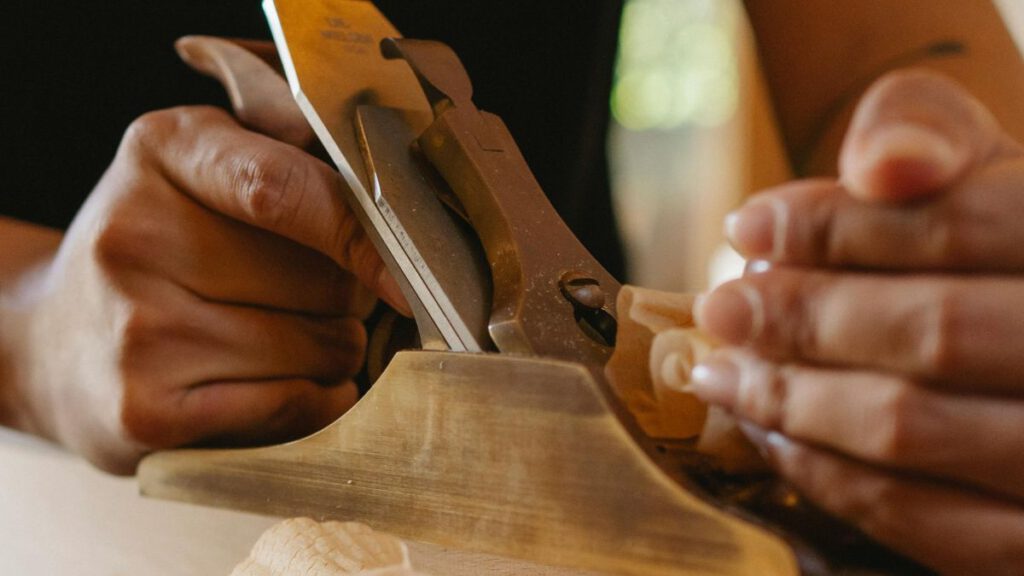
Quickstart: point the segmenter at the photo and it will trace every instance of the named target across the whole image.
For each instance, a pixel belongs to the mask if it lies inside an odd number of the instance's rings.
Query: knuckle
[[[965,183],[962,189],[950,194],[928,212],[924,235],[932,239],[931,243],[941,265],[950,268],[966,268],[979,269],[1003,268],[1007,266],[1005,238],[1011,237],[1012,233],[1003,232],[1007,226],[1016,228],[1014,217],[1021,212],[1019,208],[1001,200],[1007,183],[997,171],[986,171],[972,178],[970,183]],[[1015,188],[1012,197],[1017,197]]]
[[[842,514],[868,533],[878,536],[888,535],[896,531],[903,522],[904,516],[901,512],[907,496],[905,487],[897,478],[888,476],[876,476],[869,479],[864,479],[856,490],[858,494],[846,502],[846,511]]]
[[[790,394],[789,381],[785,370],[767,362],[746,359],[738,393],[737,408],[741,414],[762,426],[774,429],[781,428],[785,422],[786,408]]]
[[[821,359],[829,353],[828,333],[822,330],[821,320],[830,316],[825,308],[832,299],[832,283],[821,278],[809,276],[792,290],[792,300],[787,308],[785,318],[789,318],[791,331],[779,335],[790,342],[792,356],[808,359]]]
[[[896,463],[904,461],[915,454],[921,430],[922,412],[925,401],[924,394],[906,385],[896,387],[884,395],[876,407],[877,425],[873,427],[873,440],[866,448],[868,455],[877,461],[885,463]]]
[[[369,286],[370,289],[375,290],[379,289],[378,283],[385,268],[383,261],[369,242],[362,242],[352,241],[350,249],[350,261],[354,272],[362,274]]]
[[[820,326],[821,318],[829,318],[830,304],[834,299],[836,281],[827,274],[795,270],[772,270],[749,277],[738,286],[751,310],[749,333],[755,347],[766,357],[777,359],[818,359],[828,352],[830,334]]]
[[[830,263],[843,264],[852,260],[850,243],[859,239],[846,234],[844,229],[839,225],[840,212],[836,201],[821,201],[818,205],[813,215],[814,228],[817,232],[812,245],[820,247],[821,253],[819,260]]]
[[[339,378],[348,378],[358,372],[361,367],[368,343],[368,337],[363,323],[357,319],[345,318],[329,324],[326,331],[327,348],[340,351],[334,357],[338,365],[337,369]]]
[[[119,415],[122,434],[132,442],[153,449],[174,447],[181,442],[172,434],[175,429],[172,412],[166,409],[160,409],[156,404],[157,400],[152,381],[144,377],[122,376],[123,394]]]
[[[793,243],[801,247],[807,254],[805,260],[810,263],[844,264],[857,261],[864,237],[857,233],[857,213],[847,202],[848,193],[836,183],[820,180],[809,180],[805,185],[801,200],[802,209],[791,219],[790,227],[793,232]]]
[[[319,406],[320,396],[317,392],[318,386],[314,381],[302,380],[286,392],[277,393],[274,398],[269,398],[269,410],[261,420],[260,431],[251,433],[245,442],[269,443],[288,441],[310,434],[318,429],[316,416]]]
[[[320,385],[312,381],[305,381],[304,386],[285,397],[280,398],[274,410],[269,414],[262,426],[265,432],[259,440],[276,442],[287,441],[302,437],[317,431],[324,425],[322,415],[324,397]]]
[[[805,450],[794,452],[788,467],[792,470],[796,485],[811,499],[828,511],[868,531],[877,530],[899,519],[890,512],[894,507],[899,505],[904,495],[901,485],[892,477],[877,475],[866,475],[844,463],[834,460],[835,457],[822,457]]]
[[[261,152],[249,155],[236,161],[233,171],[233,187],[238,193],[244,208],[255,224],[272,228],[287,225],[295,220],[301,206],[306,190],[308,175],[306,171],[292,163],[286,161],[276,155]]]
[[[353,299],[353,295],[358,285],[351,271],[349,271],[335,264],[328,267],[325,271],[327,283],[327,293],[331,295],[332,301],[339,306],[338,310],[346,310],[346,304]]]
[[[165,143],[184,134],[190,133],[200,126],[221,120],[224,116],[224,112],[217,108],[208,106],[183,106],[154,111],[143,114],[130,123],[122,139],[122,149],[137,151],[147,151],[156,150]]]
[[[122,146],[133,150],[142,149],[150,149],[155,144],[170,138],[179,131],[180,123],[179,113],[172,109],[146,113],[134,120],[128,127],[122,139]]]
[[[350,356],[355,362],[353,373],[357,372],[362,363],[362,360],[366,353],[368,344],[368,335],[363,322],[357,319],[350,318],[347,323],[349,327],[348,329],[349,337],[348,342],[351,352]]]
[[[814,450],[800,444],[792,444],[788,450],[772,454],[781,474],[808,499],[837,514],[847,510],[853,502],[847,485],[839,481],[843,471],[837,467],[830,457],[824,457]]]
[[[821,333],[817,325],[814,321],[814,314],[806,312],[800,316],[801,321],[797,323],[796,328],[792,336],[794,355],[802,358],[813,359],[821,357],[821,351],[823,348],[820,335]]]
[[[173,342],[196,337],[174,314],[168,312],[160,305],[147,305],[134,301],[118,329],[117,372],[122,392],[118,415],[121,434],[131,442],[147,449],[162,449],[176,447],[186,443],[193,431],[182,424],[180,403],[175,403],[183,398],[174,394],[187,394],[188,390],[169,387],[165,375],[166,353]]]
[[[119,366],[122,377],[127,381],[139,378],[147,379],[150,368],[149,363],[155,351],[167,346],[170,340],[176,337],[172,323],[167,316],[161,314],[152,306],[144,306],[134,303],[120,330]]]
[[[920,233],[915,235],[919,240],[919,245],[921,252],[921,258],[924,262],[942,266],[956,266],[962,262],[965,234],[960,218],[961,210],[945,210],[933,209],[924,213],[922,220]]]
[[[121,405],[120,422],[123,433],[132,441],[153,449],[174,447],[178,442],[167,432],[172,429],[172,423],[165,411],[152,407],[150,402],[142,399],[140,394],[126,394],[125,399]],[[125,387],[130,390],[141,386],[128,382]]]
[[[363,263],[361,259],[361,246],[365,244],[364,240],[365,235],[354,214],[349,210],[345,210],[341,215],[339,225],[331,229],[331,237],[328,244],[340,265],[355,272],[362,270]]]
[[[304,416],[307,411],[306,403],[301,393],[297,392],[280,398],[279,397],[277,405],[267,418],[264,424],[267,430],[277,431],[277,434],[284,436],[291,435],[290,431],[305,420]]]
[[[914,346],[913,355],[916,359],[918,366],[914,367],[929,375],[938,376],[955,372],[962,366],[959,351],[960,341],[959,319],[963,314],[965,302],[964,297],[958,290],[950,288],[935,289],[920,314],[916,323],[912,322],[911,332],[914,336],[911,340]]]
[[[91,248],[94,260],[109,277],[117,278],[122,271],[144,268],[151,261],[153,248],[158,242],[158,234],[142,217],[131,217],[115,210],[98,231]]]

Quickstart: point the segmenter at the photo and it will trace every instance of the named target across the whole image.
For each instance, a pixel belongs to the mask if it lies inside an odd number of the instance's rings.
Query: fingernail
[[[739,281],[718,288],[695,302],[694,311],[697,325],[707,333],[727,343],[734,344],[744,344],[760,335],[764,324],[764,312],[760,293],[750,285]]]
[[[390,273],[387,269],[383,269],[378,276],[377,286],[379,287],[381,297],[398,312],[408,317],[412,317],[412,311],[396,279]]]
[[[868,157],[881,157],[908,158],[926,160],[937,166],[948,166],[954,163],[958,156],[956,149],[945,135],[921,125],[904,123],[887,127],[879,131],[871,137],[872,142],[868,150]]]
[[[791,447],[791,442],[784,436],[778,432],[774,431],[770,431],[748,421],[739,421],[738,425],[741,431],[758,451],[764,459],[770,463],[776,462],[779,457],[781,452]]]
[[[760,199],[748,203],[742,207],[730,213],[725,220],[725,232],[728,240],[737,251],[747,258],[761,258],[776,259],[784,248],[787,213],[786,205],[774,199]]]
[[[739,386],[740,371],[734,362],[721,356],[712,356],[693,368],[690,378],[690,385],[686,388],[705,402],[721,406],[730,409],[734,406]]]
[[[765,260],[750,260],[746,265],[744,269],[744,275],[753,275],[762,274],[770,271],[772,267],[772,262]]]

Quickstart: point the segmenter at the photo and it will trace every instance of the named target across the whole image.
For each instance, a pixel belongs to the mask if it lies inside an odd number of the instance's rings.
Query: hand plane
[[[402,288],[414,314],[422,349],[398,352],[359,404],[322,432],[290,444],[253,449],[172,451],[150,455],[138,469],[142,494],[276,515],[363,522],[409,539],[586,570],[638,576],[695,574],[756,575],[916,573],[838,563],[784,525],[762,518],[695,480],[686,445],[669,445],[647,435],[611,389],[604,369],[615,347],[619,283],[598,264],[556,214],[500,117],[476,109],[469,77],[451,48],[436,42],[404,39],[370,1],[362,0],[266,0],[264,5],[287,81],[303,115],[350,188],[349,203]]]

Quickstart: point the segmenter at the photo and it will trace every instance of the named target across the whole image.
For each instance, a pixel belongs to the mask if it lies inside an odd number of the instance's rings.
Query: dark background
[[[185,34],[270,38],[260,5],[257,0],[185,1],[96,0],[83,2],[21,1],[8,2],[0,14],[0,32],[5,48],[0,54],[0,128],[2,132],[0,214],[65,228],[112,158],[123,131],[133,119],[147,111],[184,104],[207,103],[227,104],[217,83],[189,71],[174,54],[173,40]],[[604,264],[621,279],[623,264],[611,211],[605,151],[609,93],[621,0],[524,1],[520,2],[383,0],[376,3],[406,36],[441,39],[456,48],[475,82],[477,106],[503,116],[541,183],[563,217]]]

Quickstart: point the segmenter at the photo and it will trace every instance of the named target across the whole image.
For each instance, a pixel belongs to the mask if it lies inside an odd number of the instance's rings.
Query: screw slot
[[[591,339],[603,346],[614,347],[616,339],[617,323],[614,317],[604,309],[607,299],[606,295],[597,280],[575,273],[567,273],[560,282],[560,288],[563,295],[574,307],[574,317],[580,329]]]
[[[575,305],[594,310],[603,308],[606,301],[606,297],[604,292],[597,281],[593,279],[572,275],[563,279],[561,283],[561,289],[564,295]]]

